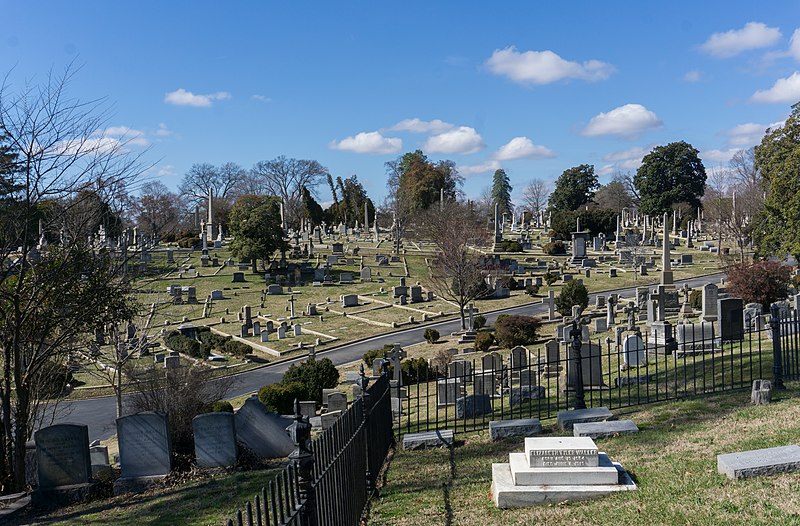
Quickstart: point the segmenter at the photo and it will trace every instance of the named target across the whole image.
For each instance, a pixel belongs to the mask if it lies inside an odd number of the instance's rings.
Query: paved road
[[[456,319],[422,326],[375,337],[323,351],[317,354],[331,359],[336,366],[359,360],[365,352],[381,347],[385,344],[397,343],[406,346],[423,341],[423,333],[426,328],[435,328],[442,334],[448,334],[460,330],[460,320]],[[115,434],[115,402],[113,396],[95,399],[61,403],[55,419],[56,423],[77,422],[89,425],[90,440],[105,440]],[[229,391],[229,396],[233,397],[254,392],[264,385],[278,382],[291,364],[306,359],[302,357],[293,360],[245,372],[235,377],[235,383]],[[538,303],[514,307],[486,314],[487,322],[493,322],[499,314],[542,314],[547,308],[545,304]],[[679,281],[680,284],[687,283],[692,287],[721,277],[722,273]],[[635,292],[635,286],[606,292],[600,294],[618,293],[622,296],[632,296]],[[591,302],[597,294],[591,294]]]

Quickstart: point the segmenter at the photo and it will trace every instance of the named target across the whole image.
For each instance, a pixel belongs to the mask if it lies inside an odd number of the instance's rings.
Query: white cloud
[[[790,42],[788,53],[791,56],[797,61],[800,62],[800,27],[793,32]]]
[[[645,131],[661,127],[663,123],[653,112],[638,104],[625,104],[606,113],[600,113],[591,119],[582,132],[584,136],[616,135],[628,138],[633,137]]]
[[[466,176],[487,173],[492,173],[501,168],[500,162],[496,160],[488,160],[486,162],[474,165],[469,165],[459,166],[458,169],[459,174]]]
[[[618,171],[629,172],[636,171],[639,167],[644,156],[648,154],[653,149],[650,147],[642,147],[636,146],[624,150],[607,154],[602,157],[603,162],[610,163],[605,165],[598,171],[598,175],[609,175]]]
[[[170,165],[165,165],[160,167],[157,173],[157,177],[171,177],[176,175],[174,168],[174,166]]]
[[[203,95],[195,94],[182,88],[180,88],[172,92],[165,93],[164,103],[182,106],[205,107],[212,107],[213,101],[231,99],[230,93],[224,91]]]
[[[452,153],[469,154],[479,151],[485,147],[483,140],[474,128],[462,126],[461,127],[432,136],[428,138],[424,145],[424,150],[434,153],[454,154]]]
[[[263,95],[257,94],[251,95],[251,99],[254,100],[261,102],[271,102],[272,99]]]
[[[749,147],[759,143],[767,128],[774,125],[766,125],[754,123],[745,123],[736,126],[724,133],[728,136],[728,143],[733,146],[738,146]]]
[[[485,64],[493,74],[505,76],[515,82],[522,84],[536,84],[540,85],[552,83],[564,79],[578,79],[592,81],[603,80],[609,77],[614,71],[614,67],[607,63],[596,60],[591,60],[581,63],[565,60],[552,51],[528,51],[520,53],[513,45],[504,49],[495,50]]]
[[[702,75],[700,71],[696,70],[691,70],[684,74],[684,81],[692,83],[698,82],[702,79]]]
[[[534,144],[528,137],[515,137],[506,144],[500,147],[494,155],[494,159],[500,160],[531,159],[539,159],[552,157],[556,156],[555,152],[544,146]]]
[[[339,141],[332,141],[329,146],[333,149],[347,151],[364,154],[385,154],[398,153],[402,148],[402,139],[398,138],[385,137],[377,130],[372,132],[362,132]]]
[[[126,126],[115,126],[107,128],[98,135],[102,137],[114,139],[121,143],[128,145],[147,146],[149,142],[142,131],[133,129]]]
[[[778,79],[772,87],[766,90],[758,90],[752,95],[751,100],[755,102],[770,103],[793,103],[800,100],[800,72],[795,72],[790,77]]]
[[[113,152],[122,152],[126,151],[119,138],[98,135],[93,137],[75,139],[58,142],[48,149],[48,153],[57,155],[80,156],[90,154],[105,154]]]
[[[164,137],[172,135],[173,132],[169,129],[165,123],[160,123],[158,128],[155,133],[156,136],[160,137]]]
[[[731,148],[723,150],[716,149],[705,151],[701,153],[701,158],[705,161],[711,161],[721,163],[727,163],[732,158],[734,154],[740,150],[739,148]]]
[[[726,58],[735,56],[745,51],[769,47],[776,43],[782,35],[778,28],[771,28],[760,22],[748,22],[743,28],[712,34],[706,42],[700,46],[700,49],[710,55],[720,58]]]
[[[418,118],[413,118],[411,119],[404,119],[388,129],[394,131],[404,131],[416,133],[429,133],[438,134],[452,129],[455,125],[436,119],[429,121],[424,121]]]

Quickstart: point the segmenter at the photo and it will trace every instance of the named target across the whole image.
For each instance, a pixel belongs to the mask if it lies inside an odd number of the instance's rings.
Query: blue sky
[[[73,60],[81,68],[68,90],[81,99],[107,98],[113,107],[106,134],[113,137],[127,130],[132,150],[147,149],[145,157],[156,164],[149,175],[174,188],[192,164],[235,162],[245,167],[279,156],[316,159],[338,176],[357,175],[374,199],[386,194],[384,162],[420,147],[433,159],[453,159],[466,179],[463,190],[477,198],[499,166],[509,172],[516,200],[533,177],[552,182],[566,167],[593,163],[605,183],[616,170],[633,171],[652,146],[685,139],[699,149],[707,169],[722,166],[736,149],[756,145],[767,126],[783,121],[800,95],[800,2],[559,2],[556,6],[538,2],[150,2],[6,2],[0,48],[0,67],[12,91],[28,81],[43,81],[49,69],[61,70]],[[328,201],[327,189],[320,188],[320,201]]]

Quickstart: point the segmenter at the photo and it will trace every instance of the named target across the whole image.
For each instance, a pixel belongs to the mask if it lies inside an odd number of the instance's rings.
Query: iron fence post
[[[572,339],[571,345],[574,353],[575,365],[575,409],[584,409],[586,408],[582,375],[582,362],[581,349],[582,345],[581,338],[582,331],[579,327],[577,318],[572,322],[573,326],[569,334]]]
[[[778,305],[772,303],[770,310],[770,325],[772,334],[773,354],[773,389],[786,389],[783,380],[783,372],[782,355],[780,337],[780,317]]]
[[[366,434],[366,441],[365,439],[366,448],[365,452],[366,458],[366,481],[367,499],[371,496],[374,489],[372,482],[372,475],[370,471],[370,444],[369,423],[369,417],[371,410],[371,396],[367,390],[369,382],[369,378],[365,375],[363,362],[360,366],[358,384],[361,389],[361,393],[364,427]]]
[[[300,414],[299,400],[295,399],[294,404],[295,410],[294,421],[288,428],[289,434],[295,445],[295,449],[288,456],[290,464],[295,468],[297,475],[298,491],[299,489],[300,523],[304,526],[314,526],[318,525],[316,503],[316,492],[313,477],[314,455],[311,449],[311,426],[307,418]]]

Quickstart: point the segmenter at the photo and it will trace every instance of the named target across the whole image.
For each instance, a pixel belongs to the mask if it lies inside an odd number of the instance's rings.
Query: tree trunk
[[[121,418],[123,416],[122,411],[122,395],[123,397],[122,388],[122,367],[120,363],[116,373],[116,387],[115,391],[116,399],[116,410],[117,418]]]
[[[464,311],[464,305],[460,306],[459,305],[461,323],[461,327],[462,331],[463,331],[467,330],[466,321]]]
[[[19,491],[25,487],[25,468],[26,446],[28,439],[29,411],[30,411],[28,394],[26,391],[27,387],[17,388],[17,410],[15,411],[14,450],[13,455],[14,461],[13,465],[14,477],[12,491]]]

